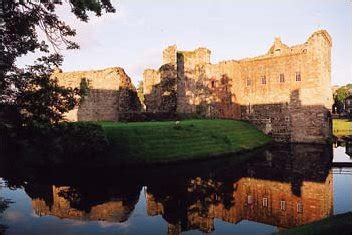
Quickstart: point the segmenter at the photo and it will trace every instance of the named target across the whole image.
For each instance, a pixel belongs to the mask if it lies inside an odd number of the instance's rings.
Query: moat
[[[109,170],[85,169],[57,169],[49,172],[30,170],[20,170],[0,164],[0,201],[9,201],[8,207],[0,215],[0,224],[6,234],[163,234],[199,234],[203,232],[215,234],[268,234],[323,219],[333,215],[352,211],[352,168],[335,166],[337,162],[352,162],[344,146],[306,145],[277,146],[257,152],[255,158],[239,165],[230,158],[177,165],[135,169],[115,169]]]

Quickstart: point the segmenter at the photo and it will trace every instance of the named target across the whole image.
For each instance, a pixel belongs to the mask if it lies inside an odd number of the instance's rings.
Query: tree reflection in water
[[[7,208],[8,208],[10,203],[11,203],[11,200],[5,199],[1,197],[0,198],[0,218],[2,214]],[[5,233],[5,232],[7,228],[7,226],[5,225],[0,224],[0,235],[6,234]],[[1,190],[2,186],[0,183],[0,188]]]
[[[331,172],[332,152],[331,146],[297,145],[286,146],[275,146],[253,153],[258,156],[240,164],[236,160],[236,156],[212,161],[198,162],[168,166],[156,166],[147,168],[95,169],[57,169],[53,171],[30,174],[26,171],[14,173],[13,169],[6,174],[5,170],[12,168],[6,167],[0,172],[5,172],[4,177],[10,185],[23,186],[27,194],[31,197],[34,210],[37,215],[51,215],[61,218],[84,220],[99,220],[113,222],[122,222],[127,221],[139,199],[140,192],[145,185],[146,210],[148,216],[161,215],[167,224],[169,234],[177,234],[181,232],[195,229],[205,232],[214,231],[214,219],[218,219],[235,224],[243,220],[259,222],[285,228],[293,227],[325,218],[333,214],[333,176]]]

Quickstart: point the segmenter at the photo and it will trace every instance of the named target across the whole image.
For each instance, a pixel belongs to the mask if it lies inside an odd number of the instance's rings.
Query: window
[[[263,197],[263,207],[268,207],[268,198],[267,197]]]
[[[253,85],[252,84],[252,83],[251,79],[248,78],[247,81],[247,86]]]
[[[300,202],[298,202],[297,205],[297,211],[298,213],[302,213],[303,211],[303,204]]]
[[[301,81],[301,76],[300,72],[296,72],[296,81]]]
[[[262,84],[266,84],[266,76],[262,76],[261,78],[261,82]]]
[[[284,74],[280,74],[280,83],[284,83],[285,81],[285,79]]]
[[[221,78],[221,84],[224,85],[228,83],[228,79],[224,74]]]
[[[281,200],[280,203],[280,209],[284,211],[285,211],[286,207],[286,202],[283,200]]]
[[[253,196],[252,195],[248,195],[247,198],[247,204],[251,205],[252,203],[253,205]]]
[[[215,83],[216,85],[215,81],[211,81],[211,87],[214,88],[215,88]]]

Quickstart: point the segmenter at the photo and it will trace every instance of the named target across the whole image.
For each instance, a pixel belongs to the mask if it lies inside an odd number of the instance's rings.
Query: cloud
[[[103,221],[99,221],[98,224],[101,228],[108,228],[112,227],[125,228],[129,227],[131,225],[128,221],[121,223],[111,222]]]
[[[126,9],[122,6],[118,5],[116,13],[106,13],[99,17],[94,14],[96,13],[88,12],[89,22],[84,22],[78,19],[71,11],[70,7],[68,3],[64,3],[57,8],[57,14],[60,18],[62,20],[76,30],[77,33],[74,39],[75,43],[76,42],[83,48],[102,46],[100,36],[98,32],[102,27],[111,26],[118,23],[122,23],[127,21],[127,13]]]
[[[162,49],[160,48],[155,48],[151,49],[151,48],[141,52],[141,54],[136,61],[132,64],[126,66],[125,68],[126,72],[131,78],[135,86],[137,85],[140,80],[142,80],[143,76],[143,71],[146,69],[158,69],[161,64]]]

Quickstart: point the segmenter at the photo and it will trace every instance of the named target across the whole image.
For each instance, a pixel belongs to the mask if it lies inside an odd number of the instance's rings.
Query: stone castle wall
[[[167,224],[168,234],[178,234],[182,232],[196,229],[202,232],[210,232],[216,229],[216,219],[236,224],[243,220],[262,223],[283,228],[290,228],[321,220],[332,215],[334,206],[334,182],[331,164],[333,157],[333,150],[331,145],[322,146],[302,144],[272,146],[259,153],[258,158],[246,161],[246,167],[239,167],[234,170],[235,162],[229,162],[218,164],[211,164],[195,165],[188,167],[183,166],[144,171],[139,169],[137,174],[133,174],[128,170],[120,172],[116,178],[106,176],[117,176],[114,172],[107,173],[103,178],[108,180],[103,184],[96,185],[86,184],[80,180],[67,187],[65,181],[55,180],[57,186],[49,182],[30,182],[24,186],[24,190],[31,199],[34,211],[38,216],[49,215],[69,219],[118,222],[125,222],[137,207],[137,203],[146,203],[146,212],[148,216],[161,216]]]
[[[115,67],[117,68],[109,68],[102,70],[71,72],[64,72],[56,71],[52,76],[58,79],[59,84],[66,87],[77,88],[82,88],[82,84],[84,84],[84,89],[86,92],[82,98],[79,106],[69,112],[65,116],[65,118],[70,121],[85,121],[114,120],[118,120],[119,114],[121,112],[134,111],[139,111],[141,105],[134,87],[130,79],[122,68]]]
[[[163,62],[176,65],[177,76],[176,81],[176,93],[175,108],[178,113],[193,113],[212,118],[229,118],[247,120],[255,125],[264,132],[273,136],[276,140],[284,142],[312,142],[323,143],[331,136],[331,128],[329,110],[332,104],[331,85],[331,51],[332,41],[325,29],[312,34],[305,43],[290,47],[282,43],[277,37],[268,52],[264,55],[248,59],[224,61],[216,64],[210,64],[210,51],[205,48],[199,48],[193,51],[177,51],[175,46],[168,47],[163,54]],[[163,110],[163,105],[159,102],[164,94],[162,84],[163,79],[159,74],[163,66],[158,70],[147,70],[144,74],[146,104],[147,110],[157,112]],[[159,88],[153,90],[154,86]]]
[[[149,216],[162,215],[171,230],[169,234],[179,234],[183,231],[197,229],[206,233],[216,230],[215,225],[216,219],[236,224],[243,220],[252,221],[282,228],[291,228],[321,220],[333,214],[333,174],[328,164],[332,159],[332,153],[330,147],[324,148],[312,145],[293,145],[290,152],[277,148],[265,151],[263,162],[247,162],[247,167],[238,178],[234,177],[233,181],[203,177],[191,178],[187,184],[187,190],[182,194],[179,189],[168,193],[161,194],[156,190],[148,189],[146,194],[147,212]],[[180,194],[176,197],[171,197],[175,191]],[[234,174],[233,168],[229,167],[229,171]],[[172,204],[180,206],[172,208]],[[222,173],[227,174],[225,169]]]
[[[57,186],[53,185],[52,188],[52,204],[50,205],[41,198],[36,198],[32,200],[32,205],[36,214],[40,216],[49,215],[64,219],[73,219],[91,221],[89,220],[98,221],[119,222],[123,222],[127,220],[134,209],[135,205],[137,202],[138,198],[134,198],[131,203],[130,203],[125,200],[113,200],[89,207],[87,211],[82,209],[73,208],[71,198],[65,198],[65,195],[70,193],[70,187],[66,186]],[[80,198],[76,198],[78,202]],[[74,203],[78,203],[75,200]]]

